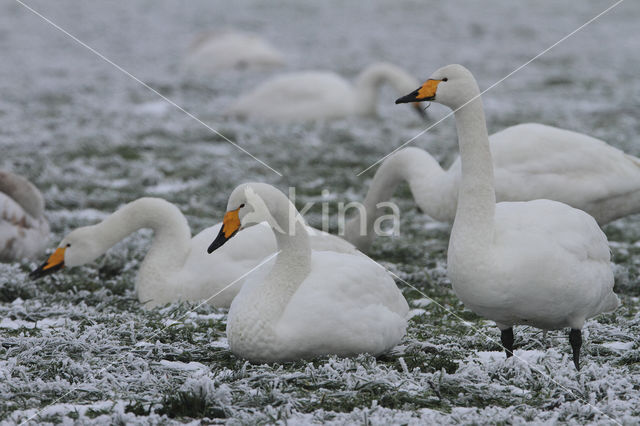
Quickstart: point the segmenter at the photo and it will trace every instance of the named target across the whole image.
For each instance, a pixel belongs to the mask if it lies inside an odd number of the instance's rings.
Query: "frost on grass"
[[[51,278],[32,283],[26,276],[37,263],[0,264],[0,422],[11,424],[31,418],[33,423],[182,423],[201,420],[218,423],[350,424],[555,423],[637,424],[640,416],[640,284],[640,226],[635,216],[604,227],[612,245],[616,287],[624,307],[586,323],[581,373],[573,369],[566,331],[543,333],[526,327],[516,327],[516,357],[505,361],[496,327],[466,310],[452,292],[445,270],[449,227],[429,221],[413,204],[408,187],[402,185],[394,195],[402,213],[401,238],[379,238],[370,254],[418,290],[399,284],[410,303],[412,316],[406,338],[390,353],[378,358],[364,355],[351,359],[328,357],[286,364],[252,365],[230,354],[225,336],[226,311],[178,303],[149,311],[141,310],[132,285],[153,233],[147,230],[134,234],[92,264],[64,271]],[[252,27],[291,55],[291,69],[331,69],[350,77],[370,63],[384,59],[402,66],[421,79],[446,62],[459,62],[471,69],[485,88],[607,7],[599,2],[566,5],[546,0],[532,9],[531,5],[493,1],[461,7],[455,2],[432,4],[375,2],[368,7],[336,1],[303,6],[290,1],[277,8],[199,1],[180,8],[172,1],[156,1],[152,9],[139,2],[101,3],[58,2],[60,7],[33,0],[34,7],[282,173],[282,179],[176,109],[164,107],[154,95],[50,27],[15,3],[0,4],[2,61],[0,67],[0,166],[26,175],[44,192],[53,233],[51,248],[72,228],[95,223],[123,204],[141,196],[160,196],[176,203],[187,216],[194,233],[220,220],[230,191],[242,181],[262,181],[297,189],[297,206],[316,201],[307,218],[312,225],[321,226],[321,194],[326,188],[332,201],[362,200],[373,171],[358,177],[358,173],[427,126],[410,112],[392,104],[397,95],[387,87],[379,97],[380,119],[356,119],[314,124],[261,125],[224,118],[221,111],[239,94],[270,75],[239,71],[202,81],[184,81],[179,72],[178,60],[195,33],[215,27]],[[640,4],[626,2],[484,96],[490,132],[518,123],[535,121],[592,134],[639,156],[637,108],[638,77],[637,32]],[[414,142],[448,166],[457,154],[454,124],[448,119]],[[435,103],[429,109],[429,124],[447,113]]]

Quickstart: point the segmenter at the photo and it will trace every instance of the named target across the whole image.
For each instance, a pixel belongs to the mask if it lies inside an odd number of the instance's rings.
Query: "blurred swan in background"
[[[239,185],[232,193],[229,199],[223,227],[209,248],[213,254],[252,229],[253,224],[268,221],[277,242],[278,255],[275,260],[250,276],[231,306],[227,323],[227,337],[231,349],[235,354],[253,361],[285,361],[331,354],[346,356],[361,353],[379,354],[394,347],[406,333],[408,305],[392,278],[381,266],[359,252],[345,253],[331,249],[317,250],[313,248],[307,231],[300,220],[292,220],[295,228],[289,228],[291,213],[299,217],[299,213],[284,194],[270,185],[258,183]]]
[[[44,252],[49,238],[49,225],[44,215],[44,200],[39,190],[24,177],[5,171],[0,171],[0,261],[7,262],[19,260],[24,258],[33,259],[39,256]]]
[[[336,73],[324,71],[309,71],[283,74],[268,80],[240,96],[230,107],[227,112],[228,115],[278,121],[306,121],[328,119],[337,119],[355,115],[375,117],[379,90],[384,83],[388,83],[399,93],[405,93],[420,84],[418,80],[396,66],[388,63],[377,63],[368,67],[360,73],[353,84]],[[418,103],[413,108],[424,118],[425,113]]]
[[[151,228],[154,232],[153,241],[146,256],[140,265],[136,281],[136,290],[139,301],[149,308],[175,301],[205,301],[217,307],[228,307],[244,282],[244,275],[276,250],[276,241],[270,228],[264,224],[252,228],[210,257],[206,251],[209,244],[219,232],[221,223],[205,229],[192,238],[186,218],[174,204],[160,198],[141,198],[127,204],[98,224],[76,229],[63,238],[58,247],[45,263],[31,274],[31,278],[39,278],[57,271],[66,266],[73,267],[91,262],[130,234],[142,228]],[[344,240],[313,229],[311,241],[315,247],[356,252],[355,248]]]
[[[501,331],[501,339],[508,358],[513,352],[513,325],[528,325],[546,330],[571,327],[569,337],[576,369],[580,369],[579,358],[582,341],[581,330],[586,319],[617,308],[620,301],[613,291],[614,281],[607,238],[591,215],[560,202],[542,199],[525,202],[496,202],[492,159],[480,91],[472,74],[461,65],[449,65],[438,70],[418,89],[396,101],[400,103],[420,101],[433,101],[448,106],[454,111],[460,152],[461,172],[457,207],[448,250],[448,273],[454,292],[470,310],[495,322]]]
[[[525,201],[543,198],[563,202],[588,213],[601,225],[625,216],[640,212],[640,159],[625,153],[600,140],[586,135],[541,124],[529,123],[509,127],[489,137],[495,174],[495,191],[497,201]],[[435,220],[453,223],[458,201],[457,197],[461,176],[461,161],[458,157],[448,170],[444,170],[432,156],[422,149],[412,147],[400,150],[385,160],[375,174],[364,202],[366,213],[365,233],[361,228],[363,224],[359,215],[355,216],[348,221],[345,230],[345,238],[362,250],[367,250],[375,237],[373,230],[375,220],[383,213],[376,210],[378,203],[389,200],[398,185],[404,181],[408,182],[414,199],[420,209]]]
[[[233,69],[258,69],[279,67],[285,65],[284,55],[268,42],[257,35],[234,31],[211,31],[200,34],[191,44],[184,60],[184,69],[188,74],[200,76],[214,76],[218,71]]]

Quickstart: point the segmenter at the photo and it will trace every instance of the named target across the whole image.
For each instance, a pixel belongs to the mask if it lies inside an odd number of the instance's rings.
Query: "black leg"
[[[577,329],[571,329],[569,336],[569,340],[572,348],[574,365],[579,372],[580,368],[579,361],[580,355],[580,351],[582,344],[582,337],[581,330]]]
[[[509,328],[501,331],[501,341],[506,353],[507,359],[513,355],[513,346],[514,340],[513,327]]]

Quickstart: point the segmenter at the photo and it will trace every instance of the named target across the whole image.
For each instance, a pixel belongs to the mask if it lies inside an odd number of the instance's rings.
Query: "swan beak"
[[[241,224],[239,217],[239,212],[240,208],[233,210],[226,213],[223,219],[223,223],[217,236],[215,240],[211,244],[206,251],[210,254],[215,250],[222,246],[240,230]]]
[[[44,264],[43,264],[38,268],[30,273],[29,277],[35,280],[50,274],[59,270],[64,267],[64,259],[65,247],[59,247],[54,251]]]
[[[427,118],[427,114],[421,103],[416,102],[411,105],[416,112],[422,119],[426,119]]]
[[[431,101],[435,100],[437,87],[442,80],[437,80],[429,79],[419,88],[409,94],[397,99],[395,102],[396,104],[405,103],[427,101]]]

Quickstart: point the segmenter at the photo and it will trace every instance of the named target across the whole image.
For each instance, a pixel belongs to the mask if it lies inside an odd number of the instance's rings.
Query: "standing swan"
[[[528,123],[513,126],[489,136],[495,175],[495,191],[497,201],[526,201],[543,198],[563,202],[588,213],[601,225],[622,217],[640,212],[640,159],[624,153],[602,141],[583,134],[535,123]],[[366,220],[363,224],[359,215],[351,219],[346,225],[346,239],[362,250],[367,250],[374,238],[373,225],[380,214],[375,206],[390,199],[398,184],[407,180],[417,205],[428,215],[437,221],[454,222],[461,170],[459,157],[446,172],[429,153],[418,148],[410,147],[398,151],[383,162],[374,177],[364,202],[366,210]]]
[[[400,68],[388,63],[377,63],[368,67],[358,75],[354,86],[336,73],[317,71],[311,71],[283,74],[265,82],[241,96],[226,112],[230,115],[277,121],[308,121],[326,119],[337,119],[355,115],[366,116],[375,116],[378,93],[381,85],[387,81],[398,93],[404,93],[414,88],[419,82]],[[422,116],[426,115],[418,103],[413,108]]]
[[[500,329],[502,342],[509,358],[513,350],[513,325],[523,324],[545,329],[572,328],[569,336],[575,366],[579,371],[579,358],[582,341],[581,330],[586,319],[617,308],[619,301],[613,290],[614,282],[607,239],[593,218],[582,211],[559,202],[544,199],[525,202],[504,202],[496,204],[490,147],[480,93],[475,79],[467,69],[459,65],[449,65],[438,70],[420,88],[396,101],[400,103],[422,101],[438,102],[454,110],[459,143],[462,170],[457,208],[448,249],[448,274],[455,292],[465,305],[477,314],[493,320]]]
[[[4,171],[0,171],[0,261],[8,262],[26,258],[32,259],[41,255],[45,248],[49,237],[49,225],[44,215],[44,200],[39,190],[24,177]]]
[[[383,268],[364,255],[342,253],[331,250],[316,251],[312,249],[309,236],[297,211],[284,194],[268,184],[251,183],[241,185],[232,192],[220,232],[209,248],[209,254],[217,250],[237,233],[240,237],[252,225],[265,221],[272,227],[278,247],[277,259],[270,265],[250,276],[231,306],[227,323],[227,335],[230,347],[235,354],[253,361],[284,361],[330,354],[346,356],[361,353],[379,354],[388,350],[397,344],[406,332],[408,305],[395,283]]]
[[[211,305],[227,308],[243,284],[245,274],[276,250],[276,242],[269,227],[265,225],[257,226],[212,256],[206,256],[206,249],[209,243],[218,233],[222,224],[217,224],[202,231],[193,238],[186,219],[177,207],[165,200],[157,198],[140,198],[124,206],[98,224],[79,228],[68,234],[61,242],[56,250],[41,267],[32,272],[32,278],[39,278],[54,272],[66,266],[72,267],[89,263],[106,252],[110,248],[130,234],[142,228],[151,228],[155,234],[150,248],[140,267],[136,280],[136,289],[139,301],[149,308],[180,300],[187,301],[207,300]],[[353,246],[341,239],[316,230],[311,241],[319,247],[355,252]]]

